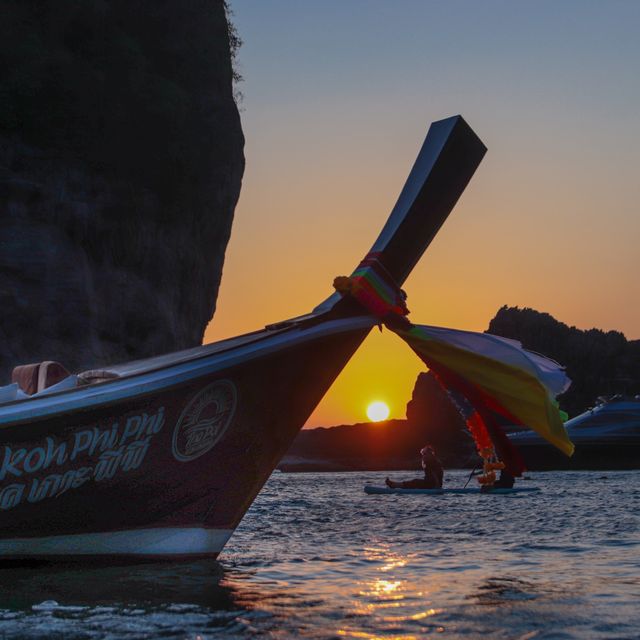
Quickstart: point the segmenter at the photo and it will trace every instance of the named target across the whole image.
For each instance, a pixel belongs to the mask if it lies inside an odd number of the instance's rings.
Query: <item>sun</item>
[[[389,417],[390,411],[388,406],[385,402],[379,401],[375,401],[368,405],[366,412],[369,419],[374,422],[377,422],[385,420]]]

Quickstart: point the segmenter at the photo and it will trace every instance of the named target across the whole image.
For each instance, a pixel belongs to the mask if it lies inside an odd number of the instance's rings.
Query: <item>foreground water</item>
[[[565,472],[531,474],[522,486],[540,486],[542,492],[511,495],[367,496],[361,491],[364,484],[381,484],[386,473],[273,475],[217,562],[81,569],[43,568],[0,569],[0,638],[128,639],[157,638],[383,638],[410,639],[432,635],[439,638],[556,639],[638,639],[640,630],[640,472]],[[466,472],[447,472],[447,486],[461,486],[467,479]]]

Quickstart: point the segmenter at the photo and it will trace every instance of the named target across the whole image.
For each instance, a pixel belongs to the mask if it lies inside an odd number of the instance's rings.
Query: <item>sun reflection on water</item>
[[[351,638],[365,638],[368,640],[418,640],[418,636],[410,635],[389,636],[385,634],[384,636],[368,633],[365,631],[355,631],[348,629],[338,629],[337,634],[340,636]]]
[[[393,594],[402,585],[402,581],[399,580],[393,581],[378,579],[371,586],[370,594],[389,596],[391,593],[393,598],[400,599],[404,597],[400,594]]]
[[[386,622],[402,622],[423,620],[432,616],[443,612],[443,609],[437,609],[431,608],[431,609],[413,614],[402,615],[396,616],[383,616],[383,620]]]
[[[418,636],[412,635],[398,635],[392,636],[386,635],[382,636],[375,634],[346,629],[338,629],[337,635],[346,637],[359,638],[364,638],[368,640],[417,640]]]
[[[337,634],[345,637],[374,639],[383,637],[399,640],[410,640],[421,636],[410,632],[398,634],[401,625],[417,625],[421,630],[427,619],[442,613],[443,609],[431,606],[429,589],[425,589],[425,585],[405,579],[407,575],[412,575],[411,566],[414,554],[401,553],[383,546],[365,548],[362,553],[370,569],[370,579],[362,583],[353,604],[352,615],[361,617],[361,624],[345,625],[338,630]],[[375,632],[366,630],[370,626],[376,628]],[[380,635],[382,629],[387,633]]]
[[[382,571],[390,571],[394,569],[403,567],[407,565],[407,560],[398,558],[396,559],[392,559],[386,564],[379,569]]]

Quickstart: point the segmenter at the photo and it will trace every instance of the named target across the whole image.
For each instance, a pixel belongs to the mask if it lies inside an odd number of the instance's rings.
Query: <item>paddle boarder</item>
[[[515,478],[510,472],[505,469],[502,469],[499,477],[496,481],[493,486],[495,488],[513,488],[515,482]]]
[[[419,478],[401,482],[396,482],[391,480],[387,477],[385,481],[386,485],[391,488],[437,489],[442,488],[443,480],[443,467],[434,450],[430,445],[426,445],[420,452],[421,458],[421,465],[424,471],[424,478]]]

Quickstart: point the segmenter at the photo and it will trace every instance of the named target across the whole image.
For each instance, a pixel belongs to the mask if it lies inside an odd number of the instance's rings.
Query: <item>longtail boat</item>
[[[28,395],[16,384],[0,389],[0,559],[161,559],[218,555],[262,487],[314,409],[379,318],[352,299],[334,294],[307,315],[271,325],[260,331],[192,349],[69,376],[53,376],[61,381],[47,386],[46,368],[56,373],[55,365],[17,372],[32,377]],[[374,260],[397,285],[401,285],[447,218],[487,150],[460,115],[433,123],[396,204],[367,259]]]

